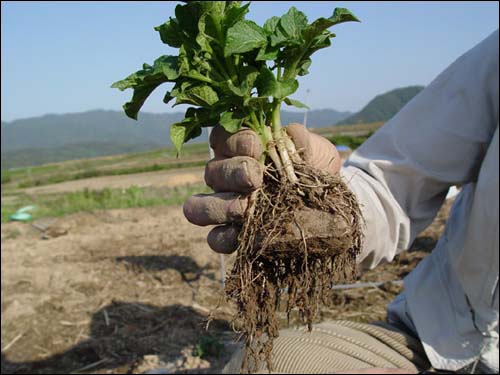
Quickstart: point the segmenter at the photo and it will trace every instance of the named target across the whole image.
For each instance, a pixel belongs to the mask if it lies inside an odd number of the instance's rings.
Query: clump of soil
[[[238,325],[246,336],[246,352],[241,370],[251,372],[257,369],[261,361],[265,361],[269,370],[272,371],[272,351],[273,341],[279,334],[279,324],[277,313],[283,309],[289,315],[292,309],[297,309],[302,322],[310,327],[318,312],[321,303],[326,301],[332,285],[354,279],[356,275],[356,256],[360,251],[362,235],[362,218],[356,198],[339,176],[334,176],[301,163],[293,166],[300,181],[294,184],[279,179],[278,172],[270,167],[266,169],[263,187],[251,196],[252,201],[239,236],[239,246],[235,263],[226,281],[226,296],[236,302]]]

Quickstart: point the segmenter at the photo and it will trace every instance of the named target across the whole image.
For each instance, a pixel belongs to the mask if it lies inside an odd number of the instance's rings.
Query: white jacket
[[[454,204],[444,232],[435,248],[404,280],[404,290],[388,308],[388,321],[403,323],[418,335],[434,368],[455,371],[477,361],[498,372],[499,244],[499,148],[498,144],[499,102],[499,37],[498,30],[459,58],[351,155],[344,165],[341,172],[360,201],[366,224],[364,244],[360,260],[365,267],[373,268],[383,261],[391,261],[396,254],[409,248],[416,236],[430,224],[443,203],[449,188],[454,185],[463,186]]]

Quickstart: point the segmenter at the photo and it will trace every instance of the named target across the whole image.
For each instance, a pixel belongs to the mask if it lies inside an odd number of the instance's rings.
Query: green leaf
[[[277,83],[276,78],[270,69],[266,67],[268,66],[262,68],[256,81],[256,85],[258,92],[259,96],[264,97],[274,96],[273,95],[276,89]]]
[[[163,99],[163,101],[166,105],[167,104],[175,97],[173,95],[172,97],[171,91],[167,91]]]
[[[302,45],[304,42],[303,35],[303,31],[307,26],[307,18],[302,12],[298,11],[295,7],[291,7],[287,13],[280,18],[272,18],[267,21],[267,31],[271,33],[270,42],[272,47],[281,46]]]
[[[199,20],[198,25],[199,32],[196,38],[196,43],[200,46],[202,51],[212,53],[213,51],[212,46],[211,48],[210,41],[214,39],[206,32],[207,24],[207,14],[205,14],[201,16]]]
[[[234,54],[239,54],[247,52],[263,46],[267,43],[267,36],[264,30],[255,23],[255,22],[247,20],[243,20],[236,23],[235,25],[228,29],[224,51],[224,56],[227,57]]]
[[[239,74],[239,81],[242,83],[238,86],[235,86],[233,82],[230,80],[223,82],[222,87],[231,94],[235,95],[239,97],[243,97],[250,96],[252,88],[254,87],[254,84],[259,74],[259,72],[255,67],[251,66],[245,66],[240,69]]]
[[[335,37],[335,34],[330,32],[326,30],[319,35],[313,39],[311,45],[310,44],[310,49],[316,50],[327,47],[331,45],[331,38]]]
[[[283,59],[286,75],[289,77],[295,74],[304,75],[308,73],[307,69],[309,62],[305,67],[303,61],[307,60],[317,50],[330,46],[331,42],[330,39],[336,35],[326,30],[332,26],[343,22],[354,21],[359,21],[356,17],[345,8],[336,8],[332,16],[328,18],[320,18],[316,20],[311,24],[305,27],[302,32],[303,42],[300,46],[295,46],[288,44],[289,47],[283,50],[280,57]],[[281,28],[281,20],[280,21]]]
[[[353,21],[358,22],[360,22],[360,20],[346,8],[336,8],[335,7],[333,15],[329,18],[333,23],[333,25],[345,22]]]
[[[155,61],[153,66],[146,64],[143,65],[143,69],[132,74],[123,80],[116,82],[110,87],[117,88],[122,91],[129,88],[134,88],[133,96],[131,101],[126,103],[123,107],[128,117],[136,119],[139,111],[149,95],[162,83],[175,80],[179,75],[177,71],[177,57],[173,56],[162,56]]]
[[[271,46],[275,47],[287,44],[286,42],[289,42],[289,40],[282,29],[279,24],[278,24],[274,31],[275,32],[271,35],[270,42]]]
[[[263,105],[267,104],[268,102],[268,97],[248,97],[244,99],[244,106]]]
[[[215,90],[213,90],[208,84],[203,86],[197,86],[189,90],[189,95],[191,95],[194,99],[198,101],[199,105],[204,106],[202,105],[211,106],[216,103],[219,99],[217,94]]]
[[[191,3],[194,3],[198,5],[201,9],[201,13],[204,14],[210,14],[220,19],[224,16],[224,12],[226,7],[226,2],[224,1],[191,1]]]
[[[304,30],[304,33],[306,40],[310,40],[320,34],[325,30],[330,27],[340,23],[352,21],[356,22],[360,22],[350,11],[344,8],[335,8],[333,13],[331,17],[327,18],[320,18],[316,20]]]
[[[193,108],[188,108],[185,115],[185,119],[180,122],[172,124],[170,128],[170,137],[172,142],[176,148],[177,152],[179,153],[183,144],[190,140],[195,138],[202,134],[201,127],[199,121],[194,117],[190,117],[193,113]]]
[[[287,13],[282,16],[279,23],[288,39],[296,41],[302,41],[302,31],[308,24],[306,15],[295,8],[295,7],[291,7]]]
[[[179,51],[178,62],[178,66],[179,72],[181,75],[186,74],[190,71],[190,59],[187,54],[185,45],[184,44],[180,47]]]
[[[184,82],[177,82],[171,91],[167,91],[167,92],[164,97],[163,102],[166,104],[168,104],[171,100],[179,95],[183,90],[182,86],[185,85],[186,81]]]
[[[298,108],[305,108],[309,109],[309,107],[305,104],[297,100],[289,98],[285,98],[284,101],[287,105],[292,106],[294,106]]]
[[[190,141],[188,140],[194,139],[198,137],[202,134],[202,131],[201,126],[198,126],[191,128],[187,138],[186,137],[185,142]]]
[[[223,22],[223,26],[226,30],[227,29],[231,27],[239,21],[241,21],[244,17],[247,12],[248,14],[248,10],[250,3],[248,3],[241,7],[238,5],[229,6],[226,10]]]
[[[266,45],[266,46],[260,48],[258,55],[256,57],[256,61],[259,61],[274,60],[277,58],[280,51],[279,47],[277,46],[274,47],[270,45]]]
[[[176,18],[178,21],[180,28],[188,37],[193,38],[197,35],[198,31],[198,21],[202,13],[202,11],[196,2],[191,2],[184,5],[180,4],[176,6],[175,11]]]
[[[215,44],[219,45],[223,42],[224,32],[223,34],[221,23],[224,17],[225,2],[221,1],[211,1],[201,2],[199,1],[198,3],[202,10],[202,13],[199,18],[198,23],[198,34],[195,41],[200,45],[203,51],[212,53]]]
[[[220,114],[212,109],[204,108],[199,108],[189,107],[186,111],[185,117],[190,118],[197,123],[200,127],[213,126],[217,125],[220,120]]]
[[[174,81],[179,77],[178,64],[178,56],[170,56],[164,55],[155,60],[154,64],[153,69],[160,69],[169,81]]]
[[[310,56],[315,51],[329,46],[334,35],[327,30],[330,26],[347,21],[357,21],[356,17],[344,8],[337,8],[331,17],[318,19],[308,26],[307,17],[293,6],[282,17],[270,17],[262,28],[254,22],[244,19],[250,4],[241,5],[241,1],[188,1],[175,7],[175,17],[156,27],[162,42],[178,50],[178,56],[163,56],[156,60],[153,65],[144,64],[141,70],[114,84],[113,87],[123,90],[133,88],[132,100],[123,106],[128,117],[135,118],[148,96],[163,82],[174,82],[175,86],[165,93],[164,103],[173,104],[189,104],[194,106],[188,108],[182,121],[171,126],[170,133],[172,141],[178,150],[189,140],[200,135],[203,126],[212,126],[219,123],[228,131],[235,132],[243,126],[258,127],[246,114],[256,110],[257,117],[271,121],[272,113],[281,102],[300,108],[306,108],[305,104],[288,97],[298,89],[297,75],[307,74],[311,61]],[[279,81],[269,66],[280,66],[283,74]]]
[[[237,96],[241,97],[245,96],[246,92],[246,90],[239,87],[235,86],[231,80],[227,80],[225,83],[227,84],[227,87],[231,93]]]
[[[298,68],[298,74],[299,76],[303,76],[309,73],[308,69],[310,66],[312,62],[310,58],[306,58],[299,63]]]
[[[234,133],[238,131],[241,128],[244,118],[239,116],[233,112],[224,112],[221,116],[220,120],[220,124],[226,131],[230,133]]]
[[[169,18],[171,19],[167,22],[154,28],[155,30],[159,32],[162,42],[170,46],[175,48],[179,48],[182,44],[182,31],[178,23],[177,19]]]
[[[292,94],[297,90],[298,86],[298,81],[294,79],[289,79],[282,81],[278,81],[272,72],[267,67],[263,67],[257,79],[256,84],[259,96],[263,97],[267,97],[271,96],[278,99],[282,99]]]
[[[134,88],[134,92],[131,101],[124,104],[123,108],[127,116],[133,119],[137,120],[138,113],[149,96],[159,85],[166,81],[158,81],[156,82],[150,82],[139,85]]]
[[[179,75],[177,69],[177,65],[178,61],[176,56],[162,56],[156,59],[153,66],[143,63],[143,69],[134,73],[123,79],[112,84],[111,88],[117,88],[122,91],[129,88],[134,88],[144,83],[149,83],[158,81],[162,81],[162,82],[175,80]]]
[[[297,80],[295,79],[290,79],[279,82],[278,83],[278,88],[274,95],[273,96],[279,99],[282,99],[292,94],[297,90],[299,85]]]
[[[171,125],[170,130],[170,136],[171,140],[175,147],[178,153],[180,152],[181,148],[184,143],[184,141],[187,129],[183,123],[175,123]]]
[[[257,78],[259,74],[259,70],[252,66],[246,66],[241,69],[241,74],[243,82],[244,80],[243,84],[246,85],[246,89],[249,91],[254,85]]]
[[[265,21],[264,26],[263,25],[264,30],[270,34],[274,33],[278,24],[280,20],[280,18],[276,16],[274,16],[269,19]]]
[[[175,105],[184,104],[192,104],[204,107],[209,107],[217,103],[219,99],[217,93],[210,86],[206,85],[201,85],[199,86],[194,86],[184,90],[176,96],[176,101]]]

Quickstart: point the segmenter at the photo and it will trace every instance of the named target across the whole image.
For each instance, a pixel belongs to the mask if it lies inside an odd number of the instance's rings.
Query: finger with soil
[[[233,225],[226,225],[222,226],[218,226],[212,229],[209,233],[207,237],[207,241],[210,248],[216,252],[224,254],[229,254],[234,252],[238,247],[238,238],[240,230],[239,226]]]
[[[226,191],[245,193],[249,193],[261,186],[263,181],[263,167],[258,161],[249,157],[242,156],[226,159],[213,159],[207,163],[205,171],[205,180],[207,185],[217,192],[228,192]]]
[[[190,197],[184,204],[183,208],[184,214],[188,221],[199,226],[213,225],[237,222],[241,223],[248,205],[248,198],[237,193],[227,192],[222,193],[208,194],[197,194]]]
[[[328,139],[309,131],[302,124],[292,123],[285,128],[287,133],[293,141],[297,150],[305,162],[333,175],[339,171],[341,164],[341,157],[337,150]]]
[[[217,126],[213,128],[210,137],[210,145],[213,150],[216,157],[223,158],[228,158],[236,156],[247,156],[258,160],[263,152],[263,147],[259,137],[258,137],[256,133],[248,129],[240,131],[236,133],[229,133],[221,126]]]

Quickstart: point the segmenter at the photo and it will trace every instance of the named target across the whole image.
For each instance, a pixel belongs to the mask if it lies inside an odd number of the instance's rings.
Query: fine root
[[[239,246],[235,263],[226,280],[226,297],[236,303],[238,313],[235,318],[246,338],[246,350],[242,371],[254,372],[260,369],[261,363],[267,364],[267,368],[272,371],[272,352],[273,340],[279,335],[279,326],[276,314],[282,308],[288,314],[294,309],[298,309],[301,319],[310,329],[321,303],[325,302],[331,287],[336,284],[354,279],[356,274],[355,259],[360,250],[362,235],[361,229],[362,219],[356,198],[339,176],[335,176],[313,169],[302,163],[293,163],[298,179],[296,183],[284,181],[275,169],[269,168],[264,172],[264,186],[252,195],[251,204],[239,236]],[[280,301],[285,301],[284,306],[280,306]]]

